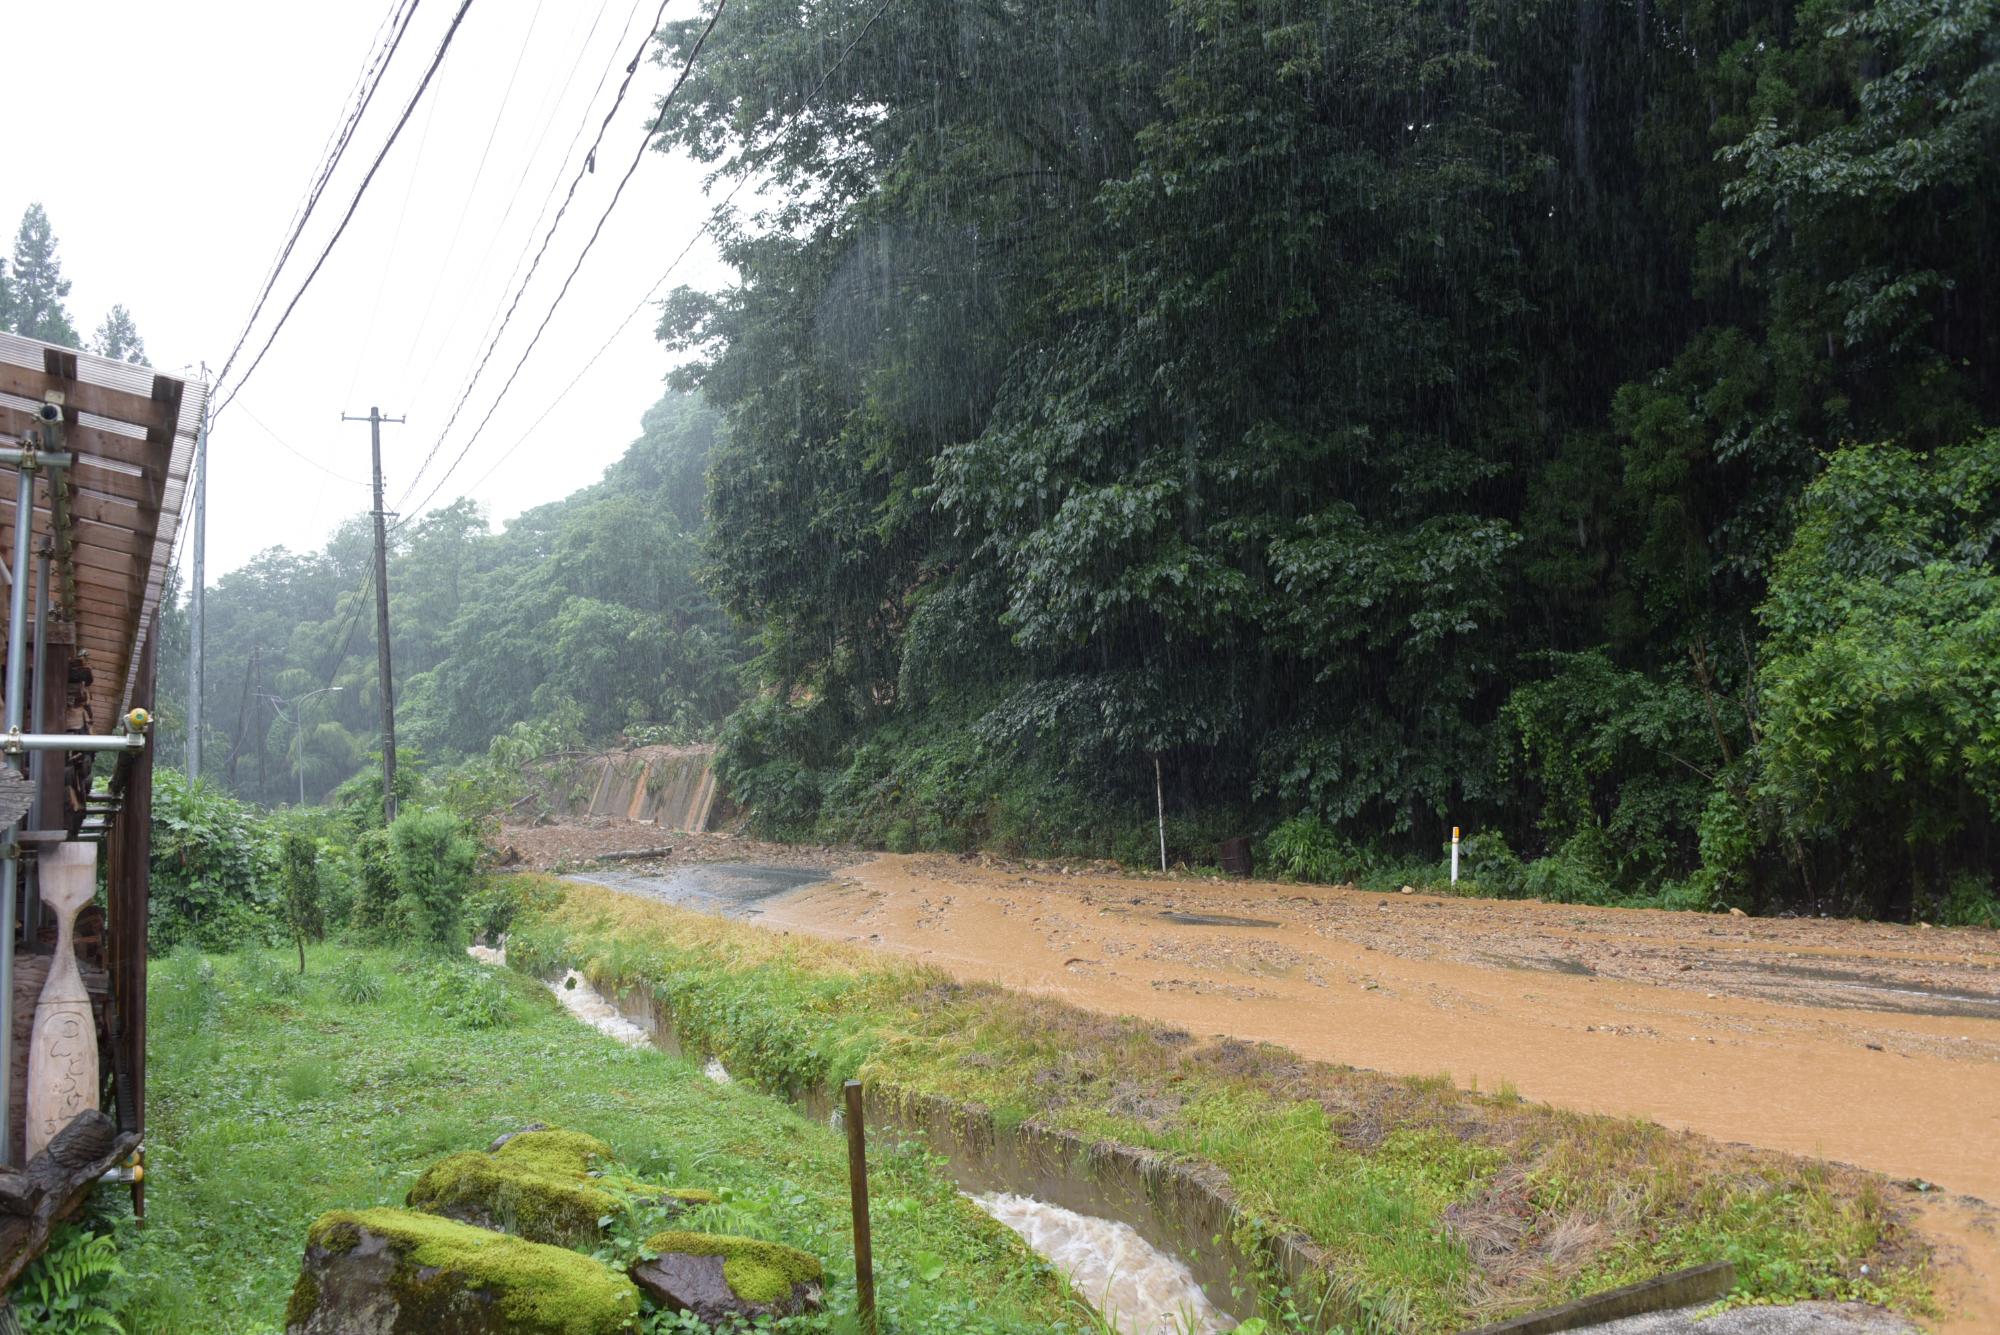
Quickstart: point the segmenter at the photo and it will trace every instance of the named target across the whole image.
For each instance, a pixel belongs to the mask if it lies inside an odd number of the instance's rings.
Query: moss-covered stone
[[[780,1244],[737,1236],[668,1230],[654,1235],[645,1242],[645,1250],[660,1255],[672,1254],[723,1258],[723,1275],[734,1295],[750,1304],[776,1304],[789,1298],[797,1286],[821,1284],[824,1275],[821,1262],[809,1254]]]
[[[471,1152],[452,1155],[427,1169],[405,1198],[410,1208],[516,1234],[531,1241],[560,1246],[576,1246],[593,1240],[599,1232],[599,1219],[620,1209],[618,1198],[578,1171],[553,1170],[540,1166],[557,1156],[510,1156]]]
[[[583,1175],[596,1165],[613,1162],[615,1156],[610,1146],[601,1140],[586,1134],[551,1127],[522,1133],[508,1139],[492,1156],[497,1159],[530,1165],[548,1172],[562,1172]]]
[[[558,1335],[607,1335],[624,1330],[638,1312],[638,1291],[628,1280],[587,1256],[431,1215],[394,1209],[328,1212],[310,1227],[304,1267],[287,1314],[287,1335]]]

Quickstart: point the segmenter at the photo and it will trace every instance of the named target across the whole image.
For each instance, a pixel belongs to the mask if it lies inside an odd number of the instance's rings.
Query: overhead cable
[[[357,87],[359,97],[344,124],[338,127],[323,152],[322,162],[300,208],[296,210],[290,231],[271,267],[258,298],[215,382],[219,384],[225,379],[248,340],[256,322],[349,144],[404,36],[421,0],[409,0],[405,10],[400,0],[387,21],[392,33],[384,50],[378,39],[373,60],[365,66]]]
[[[318,275],[352,219],[376,174],[419,104],[448,51],[473,0],[463,0],[420,82],[356,191],[344,215],[313,266],[287,305],[256,356],[211,415],[211,422],[228,407],[268,352],[299,302]]]
[[[712,211],[645,294],[558,394],[553,398],[516,441],[493,462],[466,490],[474,490],[526,443],[543,422],[568,396],[658,293],[703,236],[712,230],[717,216],[732,203],[751,178],[745,175]],[[809,108],[832,75],[841,67],[858,44],[894,0],[883,0],[790,115],[794,121]],[[440,488],[434,486],[422,504],[428,504]]]
[[[476,442],[511,387],[548,326],[597,240],[629,181],[635,173],[654,137],[664,125],[667,113],[674,99],[690,75],[695,61],[726,6],[726,0],[718,0],[715,10],[691,49],[679,77],[662,100],[658,116],[641,140],[634,154],[562,284],[499,391],[461,450],[417,508],[421,509],[443,486]],[[435,455],[466,402],[492,354],[500,336],[498,330],[439,436],[417,473],[419,477]],[[663,1],[654,24],[627,68],[626,84],[628,86],[647,45],[652,41],[664,16],[666,5]],[[571,197],[586,171],[594,170],[595,150],[618,107],[615,102],[586,160],[586,167],[578,173],[570,191]],[[514,305],[518,303],[534,270],[533,265],[516,294]],[[560,210],[548,233],[551,238],[562,215]],[[621,102],[626,86],[621,85],[619,96]],[[542,256],[538,253],[536,260],[537,266]],[[564,210],[570,201],[565,198]],[[543,250],[548,246],[545,238]]]

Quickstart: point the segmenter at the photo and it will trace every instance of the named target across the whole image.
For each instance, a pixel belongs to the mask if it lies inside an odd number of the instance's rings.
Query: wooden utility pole
[[[342,421],[367,421],[371,427],[375,546],[375,578],[377,613],[378,668],[382,720],[381,731],[385,822],[393,822],[396,815],[394,706],[386,561],[386,532],[380,440],[380,427],[383,422],[404,423],[405,417],[386,418],[373,406],[366,418],[342,414]]]
[[[251,697],[253,677],[258,677],[261,646],[253,646],[251,658],[246,668],[239,700],[239,710],[231,749],[227,758],[227,782],[233,791],[235,781],[237,763],[244,740],[249,701]]]

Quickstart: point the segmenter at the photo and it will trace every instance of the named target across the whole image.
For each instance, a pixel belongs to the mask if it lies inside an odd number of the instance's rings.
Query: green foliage
[[[285,927],[284,910],[278,895],[274,841],[269,824],[254,809],[227,796],[205,782],[189,784],[179,772],[161,767],[155,771],[149,941],[156,952],[166,952],[185,941],[208,951],[278,940]]]
[[[1808,653],[1757,612],[1829,442],[1860,437],[1936,449],[2000,416],[2000,295],[1998,10],[1987,0],[1475,9],[1227,0],[1128,0],[1056,16],[980,10],[950,28],[852,0],[800,15],[774,0],[752,0],[668,111],[660,146],[785,183],[793,202],[767,215],[721,215],[714,230],[741,283],[668,301],[660,332],[730,428],[711,456],[708,541],[715,596],[759,632],[758,696],[723,731],[724,775],[773,832],[847,831],[900,848],[978,837],[992,772],[1012,763],[1049,776],[1082,808],[1122,811],[1154,754],[1183,776],[1175,814],[1190,820],[1248,801],[1294,874],[1357,877],[1362,863],[1428,865],[1441,827],[1496,829],[1526,853],[1516,892],[1605,901],[1863,903],[1825,862],[1866,814],[1805,793],[1790,721],[1759,716]],[[1911,572],[1902,603],[1966,623],[1945,646],[1896,639],[1895,610],[1866,608],[1816,650],[1867,689],[1981,654],[1982,575]],[[1965,832],[1984,824],[1917,771],[1966,763],[1931,719],[1893,718],[1909,756],[1872,765],[1900,808]],[[779,133],[818,49],[844,50],[807,131]],[[1905,880],[1878,849],[1859,875]],[[684,54],[698,28],[680,23],[662,41]],[[911,745],[957,767],[904,763]]]
[[[1940,923],[1949,926],[1976,926],[2000,930],[2000,882],[1973,872],[1953,877],[1938,907],[1937,914]]]
[[[1897,891],[1906,906],[1917,881],[1940,885],[1957,870],[1986,869],[2000,822],[2000,476],[2000,430],[1927,454],[1889,446],[1856,446],[1838,452],[1806,494],[1797,534],[1774,568],[1770,596],[1759,611],[1770,641],[1759,684],[1764,730],[1759,781],[1793,836],[1817,845],[1838,842],[1845,857],[1859,855],[1877,889],[1876,912],[1891,912]]]
[[[513,1024],[520,1018],[514,997],[489,971],[452,960],[444,960],[432,965],[424,975],[431,1005],[435,1014],[469,1029],[480,1030],[504,1027]]]
[[[144,342],[129,311],[121,304],[114,304],[92,337],[91,351],[106,358],[141,365],[148,363]]]
[[[453,948],[463,944],[465,900],[473,885],[478,848],[460,820],[443,810],[417,809],[402,812],[388,830],[389,860],[397,894],[394,913],[411,940]]]
[[[120,1260],[118,1238],[114,1234],[94,1232],[80,1225],[67,1225],[57,1233],[41,1256],[26,1270],[11,1292],[12,1304],[23,1331],[35,1335],[84,1335],[88,1332],[110,1332],[121,1335],[126,1329],[116,1315],[126,1271]]]

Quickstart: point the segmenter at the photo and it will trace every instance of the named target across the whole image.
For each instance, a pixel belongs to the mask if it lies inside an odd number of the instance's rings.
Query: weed
[[[628,1049],[574,1021],[532,980],[507,972],[487,980],[512,1018],[490,1029],[439,1021],[438,989],[455,990],[456,962],[309,944],[309,978],[373,977],[380,994],[350,1002],[335,981],[309,990],[310,1005],[220,1005],[205,1013],[189,1006],[153,1011],[148,1225],[131,1243],[119,1312],[126,1330],[261,1335],[280,1326],[308,1223],[325,1209],[398,1203],[428,1165],[535,1119],[587,1132],[613,1144],[630,1170],[670,1185],[722,1189],[722,1203],[675,1219],[786,1243],[821,1257],[828,1270],[829,1313],[774,1324],[785,1335],[856,1335],[843,1142],[766,1095],[710,1084],[695,1064],[657,1051]],[[1049,1335],[1075,1331],[1047,1274],[1015,1239],[962,1199],[934,1159],[884,1150],[875,1167],[878,1292],[889,1330],[977,1335]],[[623,1256],[667,1221],[650,1205],[613,1224],[606,1248]],[[153,966],[155,1000],[215,969],[207,959],[179,956]],[[677,1317],[651,1313],[645,1330],[693,1331]],[[942,1258],[945,1269],[927,1282],[913,1259],[921,1252]]]
[[[110,1234],[69,1226],[57,1234],[48,1248],[22,1276],[10,1295],[23,1331],[31,1335],[81,1335],[85,1332],[109,1332],[120,1335],[126,1330],[115,1314],[118,1284],[127,1274],[119,1259],[118,1239]]]
[[[340,999],[350,1005],[367,1005],[378,1001],[383,997],[384,986],[381,976],[363,956],[356,955],[349,958],[333,976],[333,987]]]

